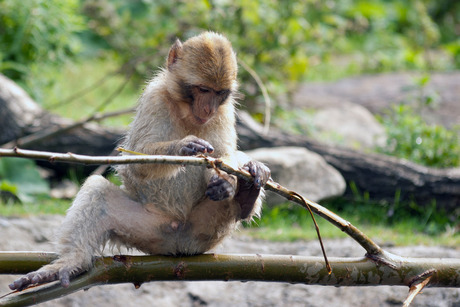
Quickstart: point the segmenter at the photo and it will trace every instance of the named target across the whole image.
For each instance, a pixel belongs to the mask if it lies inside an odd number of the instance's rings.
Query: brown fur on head
[[[236,56],[228,39],[221,35],[213,32],[205,32],[200,35],[190,38],[182,44],[178,39],[172,47],[167,62],[167,67],[170,72],[176,76],[184,79],[187,84],[200,85],[204,85],[212,88],[216,90],[232,89],[236,86],[237,68]]]
[[[237,65],[236,56],[228,39],[221,35],[213,32],[206,32],[189,39],[182,44],[178,39],[170,50],[166,65],[166,69],[169,95],[173,103],[174,113],[189,124],[200,126],[209,121],[219,112],[221,105],[229,101],[233,102],[232,96],[237,90]]]

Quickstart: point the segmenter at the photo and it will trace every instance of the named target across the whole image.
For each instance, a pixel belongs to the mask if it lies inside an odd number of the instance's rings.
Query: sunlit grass
[[[460,247],[460,234],[449,227],[435,234],[427,234],[420,230],[420,221],[414,219],[402,220],[391,225],[384,223],[373,223],[365,222],[366,217],[362,215],[351,216],[347,213],[338,213],[344,218],[349,221],[378,243],[388,245],[440,245],[454,247]],[[252,225],[243,229],[243,233],[255,238],[274,241],[317,240],[316,232],[310,216],[304,209],[295,207],[294,212],[290,206],[286,210],[286,205],[281,205],[279,211],[275,212],[271,209],[264,209],[264,215]],[[63,200],[47,198],[38,199],[35,203],[19,203],[0,201],[0,216],[27,217],[37,215],[49,215],[53,214],[64,215],[71,204],[71,200]],[[331,224],[320,217],[316,217],[323,239],[347,238],[347,235]]]
[[[411,224],[403,221],[400,224],[392,226],[384,225],[375,225],[356,223],[352,223],[373,240],[380,244],[401,245],[401,246],[412,245],[438,245],[454,247],[460,246],[460,234],[451,232],[447,230],[445,232],[435,235],[431,235],[416,231],[411,228]],[[253,226],[243,229],[244,233],[255,238],[274,241],[317,240],[317,235],[313,223],[307,222],[303,225],[296,224],[292,225],[286,224],[270,224],[258,221],[259,227]],[[331,224],[317,217],[317,221],[319,226],[322,238],[327,239],[346,238],[347,235]]]
[[[403,245],[442,245],[456,247],[460,246],[460,233],[456,232],[453,226],[447,225],[438,225],[433,231],[433,223],[428,223],[424,217],[418,216],[399,218],[390,220],[382,208],[376,207],[373,203],[361,204],[364,208],[356,208],[356,213],[351,213],[351,209],[343,210],[336,210],[335,204],[325,206],[349,221],[371,238],[380,244]],[[316,232],[310,216],[306,210],[291,204],[285,204],[271,208],[264,208],[262,218],[243,231],[254,238],[278,241],[313,240],[317,238]],[[345,238],[347,235],[319,216],[315,216],[323,238]]]
[[[71,200],[65,200],[48,198],[39,199],[33,203],[22,203],[10,201],[0,201],[0,216],[7,216],[24,217],[38,215],[50,215],[55,214],[64,215],[71,204]]]
[[[50,111],[63,117],[78,120],[85,118],[93,114],[98,107],[115,92],[125,81],[125,76],[118,74],[109,76],[104,83],[99,81],[119,68],[115,60],[108,56],[104,59],[100,58],[91,58],[81,59],[75,62],[68,62],[57,71],[52,68],[44,69],[43,73],[53,74],[53,84],[43,88],[43,106]],[[144,83],[138,80],[131,80],[124,88],[100,113],[125,109],[134,107]],[[133,115],[130,114],[111,118],[102,121],[106,125],[120,127],[126,126],[131,122]],[[68,98],[83,90],[83,92],[77,96],[77,98],[67,103],[63,103]],[[101,85],[92,91],[84,91],[85,89],[99,83]]]

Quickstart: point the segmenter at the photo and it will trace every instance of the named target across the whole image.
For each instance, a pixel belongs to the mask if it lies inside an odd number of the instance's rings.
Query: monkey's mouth
[[[202,118],[195,116],[195,118],[196,122],[200,125],[203,125],[207,123],[209,119],[210,118]]]

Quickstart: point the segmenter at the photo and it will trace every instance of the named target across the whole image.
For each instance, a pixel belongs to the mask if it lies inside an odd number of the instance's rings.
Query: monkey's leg
[[[190,226],[191,235],[187,253],[194,254],[203,253],[213,248],[218,244],[235,229],[238,222],[241,210],[237,202],[228,199],[220,201],[214,201],[208,198],[207,198],[195,206],[189,217],[188,222]]]
[[[70,278],[92,267],[92,256],[101,249],[109,239],[114,239],[141,250],[153,254],[167,254],[175,252],[175,247],[171,245],[172,237],[168,232],[174,233],[182,227],[180,222],[155,209],[154,205],[147,204],[143,205],[131,198],[121,189],[100,176],[91,176],[82,187],[67,215],[59,232],[59,258],[52,263],[43,267],[20,278],[10,285],[11,290],[21,290],[32,284],[40,284],[54,281],[59,279],[64,287],[70,285]]]
[[[90,268],[92,264],[92,258],[96,251],[100,251],[103,246],[109,237],[109,231],[112,227],[110,217],[107,213],[108,209],[107,196],[116,193],[120,194],[122,192],[119,188],[100,176],[91,176],[81,188],[67,214],[59,230],[58,248],[59,258],[52,263],[43,267],[20,278],[8,286],[13,290],[21,290],[32,284],[38,284],[50,282],[59,279],[64,287],[68,286],[70,277],[74,276]]]

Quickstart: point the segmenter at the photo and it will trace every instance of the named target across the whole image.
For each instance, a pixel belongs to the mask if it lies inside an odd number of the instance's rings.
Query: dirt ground
[[[380,286],[376,287],[330,287],[280,283],[252,282],[152,282],[143,285],[137,290],[132,284],[110,285],[94,287],[87,291],[80,291],[59,299],[41,304],[40,306],[124,306],[264,306],[332,306],[401,306],[409,290],[405,287]],[[53,233],[62,220],[62,216],[38,216],[29,218],[0,218],[0,250],[5,251],[53,251]],[[274,242],[255,240],[240,232],[224,242],[214,252],[223,253],[278,254],[316,256],[322,255],[317,241]],[[460,290],[448,288],[425,289],[415,300],[412,306],[431,306],[448,307],[460,306]],[[432,247],[421,246],[397,247],[385,246],[386,250],[404,256],[451,257],[460,258],[460,248]],[[329,257],[336,256],[356,257],[363,256],[364,250],[349,238],[341,240],[326,240],[325,244]],[[16,276],[1,275],[0,280],[0,296],[8,293],[8,285]]]

